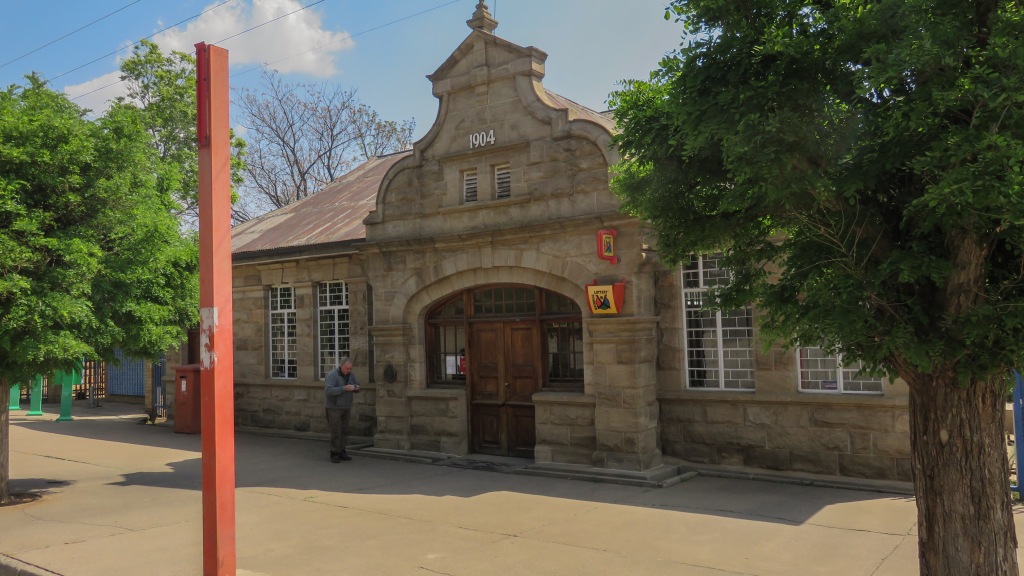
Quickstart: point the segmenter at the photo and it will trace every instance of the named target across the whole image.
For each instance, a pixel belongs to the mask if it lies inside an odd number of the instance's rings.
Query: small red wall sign
[[[617,231],[613,229],[611,230],[599,230],[597,234],[597,253],[599,258],[603,259],[615,264],[620,260],[616,255],[616,243]]]

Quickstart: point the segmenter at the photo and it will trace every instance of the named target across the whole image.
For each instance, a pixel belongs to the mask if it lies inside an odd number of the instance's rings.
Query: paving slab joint
[[[53,572],[38,566],[26,563],[9,556],[0,554],[0,576],[61,576],[59,573]]]

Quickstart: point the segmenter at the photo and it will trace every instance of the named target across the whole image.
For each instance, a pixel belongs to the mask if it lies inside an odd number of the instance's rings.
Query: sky
[[[285,82],[325,83],[356,91],[359,100],[374,109],[385,119],[416,121],[415,139],[425,134],[436,116],[437,101],[425,76],[435,71],[470,33],[466,20],[471,19],[476,0],[5,0],[5,16],[0,22],[0,85],[22,84],[27,73],[36,72],[83,107],[102,112],[106,101],[124,94],[124,85],[118,82],[118,62],[129,54],[132,43],[150,36],[164,51],[177,50],[194,53],[194,44],[201,41],[228,49],[232,88],[258,88],[262,65],[276,70]],[[596,110],[605,110],[608,96],[624,79],[647,78],[663,55],[680,46],[682,25],[664,19],[665,0],[491,0],[487,3],[498,24],[494,34],[521,46],[535,46],[548,54],[544,87]]]

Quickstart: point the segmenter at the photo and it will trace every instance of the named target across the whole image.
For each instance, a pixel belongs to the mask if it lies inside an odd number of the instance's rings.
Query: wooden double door
[[[468,369],[469,373],[470,434],[472,450],[478,453],[532,458],[536,439],[535,424],[535,411],[532,397],[541,387],[541,362],[540,329],[537,322],[496,321],[470,323],[471,343]]]

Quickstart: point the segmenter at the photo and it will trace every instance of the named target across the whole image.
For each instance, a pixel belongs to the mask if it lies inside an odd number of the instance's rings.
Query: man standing
[[[351,460],[346,451],[348,428],[353,395],[360,390],[360,386],[355,376],[352,372],[353,362],[349,357],[344,357],[339,360],[338,366],[327,375],[325,383],[325,407],[330,433],[330,458],[332,463]]]

